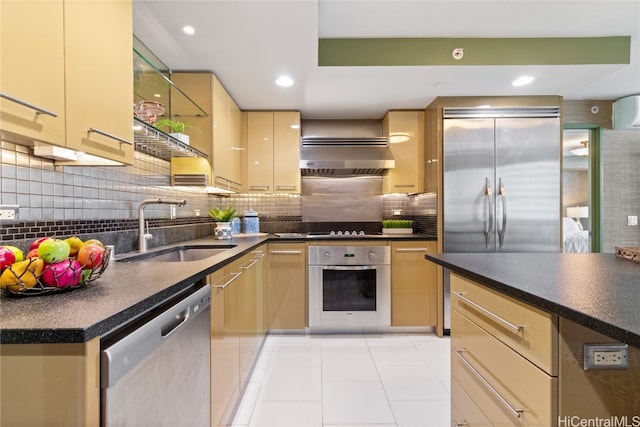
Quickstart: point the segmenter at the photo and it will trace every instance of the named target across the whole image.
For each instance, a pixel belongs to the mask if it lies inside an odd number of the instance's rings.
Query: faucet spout
[[[165,199],[160,198],[156,199],[146,199],[142,201],[139,205],[138,209],[139,229],[139,246],[138,250],[141,252],[147,252],[147,240],[153,236],[145,232],[145,228],[144,207],[150,204],[165,204],[176,205],[181,207],[186,205],[186,199]]]

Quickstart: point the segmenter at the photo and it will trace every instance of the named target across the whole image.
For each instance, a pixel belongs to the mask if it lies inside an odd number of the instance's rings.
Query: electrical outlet
[[[584,344],[584,370],[599,369],[627,369],[628,361],[628,346],[625,344]]]
[[[637,226],[638,224],[638,217],[636,216],[628,216],[628,226]]]
[[[0,205],[0,221],[11,220],[16,220],[18,215],[18,206],[4,206]]]

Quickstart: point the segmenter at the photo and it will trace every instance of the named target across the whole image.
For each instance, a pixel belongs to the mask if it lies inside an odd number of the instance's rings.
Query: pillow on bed
[[[568,235],[578,231],[580,231],[580,229],[578,225],[575,220],[572,219],[564,216],[563,221],[563,233],[564,235]]]

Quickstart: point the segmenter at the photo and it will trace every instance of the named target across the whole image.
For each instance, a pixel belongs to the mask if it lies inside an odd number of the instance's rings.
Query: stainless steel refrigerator
[[[534,107],[532,108],[506,109],[448,108],[444,110],[443,171],[443,245],[445,252],[560,252],[561,201],[561,128],[558,107]]]

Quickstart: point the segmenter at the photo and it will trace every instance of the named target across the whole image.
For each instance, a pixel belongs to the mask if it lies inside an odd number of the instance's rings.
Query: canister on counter
[[[241,223],[240,218],[236,217],[231,221],[230,225],[231,227],[231,232],[233,235],[242,233],[241,232]]]
[[[243,220],[243,226],[245,234],[255,234],[259,233],[259,222],[258,213],[252,209],[244,211]]]

